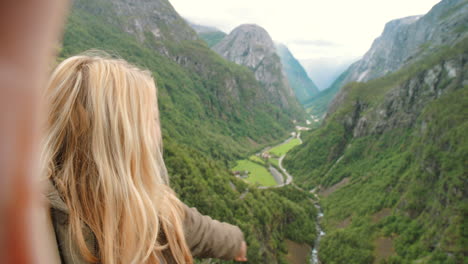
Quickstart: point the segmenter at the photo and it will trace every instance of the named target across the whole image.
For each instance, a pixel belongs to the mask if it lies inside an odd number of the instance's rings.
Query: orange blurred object
[[[10,0],[0,1],[0,263],[50,263],[40,236],[39,215],[42,206],[40,202],[38,185],[39,180],[36,148],[38,144],[39,134],[38,125],[41,117],[40,104],[40,93],[45,84],[50,63],[54,60],[56,47],[63,27],[68,1],[58,0],[22,0],[18,1]]]

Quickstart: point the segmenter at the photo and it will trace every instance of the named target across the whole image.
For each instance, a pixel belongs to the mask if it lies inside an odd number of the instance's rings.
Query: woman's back
[[[123,61],[95,55],[83,55],[70,58],[62,62],[53,73],[46,95],[49,111],[43,157],[44,172],[52,184],[48,195],[51,200],[54,227],[64,261],[68,263],[75,253],[85,262],[118,263],[159,263],[163,258],[169,263],[192,263],[192,252],[198,248],[189,243],[202,244],[201,256],[215,250],[221,252],[223,248],[206,248],[221,242],[227,242],[230,254],[210,254],[211,257],[231,257],[239,251],[243,240],[242,233],[238,228],[209,219],[182,204],[168,186],[168,178],[162,155],[162,143],[155,84],[148,71],[143,71]],[[214,232],[200,236],[204,239],[196,239],[200,231]],[[231,245],[225,237],[235,238]]]

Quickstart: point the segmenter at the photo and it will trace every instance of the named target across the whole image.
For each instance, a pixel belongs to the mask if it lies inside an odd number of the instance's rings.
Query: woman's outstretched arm
[[[195,208],[190,208],[184,205],[185,207],[185,214],[184,227],[187,243],[194,257],[207,258],[216,258],[228,260],[247,261],[246,255],[247,251],[247,248],[242,231],[236,226],[214,220],[211,217],[200,214]]]

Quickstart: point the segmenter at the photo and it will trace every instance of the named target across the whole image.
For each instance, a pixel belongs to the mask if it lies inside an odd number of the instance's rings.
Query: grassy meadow
[[[292,139],[284,144],[282,144],[271,149],[270,150],[269,152],[274,155],[280,157],[283,155],[284,155],[289,151],[296,146],[300,144],[300,140],[296,138]]]

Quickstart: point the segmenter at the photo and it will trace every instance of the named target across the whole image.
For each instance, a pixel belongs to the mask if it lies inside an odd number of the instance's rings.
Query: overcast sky
[[[227,33],[240,24],[249,23],[255,23],[265,28],[276,42],[285,43],[299,60],[331,57],[346,59],[360,57],[370,48],[372,41],[382,33],[385,23],[393,19],[414,15],[426,14],[440,0],[169,0],[179,14],[197,24],[212,26],[216,27]]]

